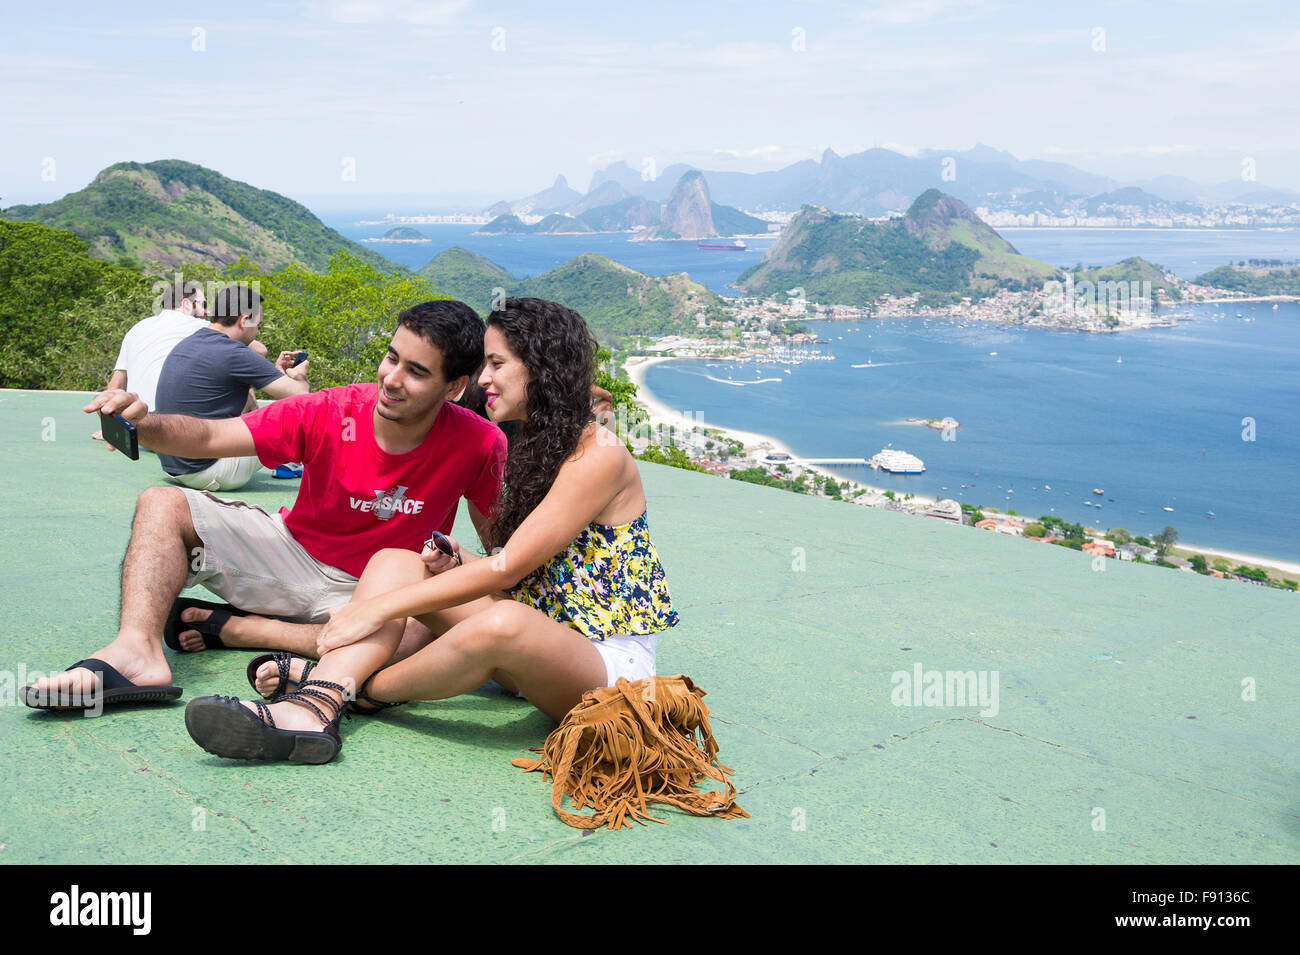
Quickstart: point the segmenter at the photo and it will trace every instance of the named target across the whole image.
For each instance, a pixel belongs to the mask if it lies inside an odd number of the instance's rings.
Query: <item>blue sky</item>
[[[1125,180],[1172,173],[1211,183],[1240,178],[1243,159],[1253,159],[1259,183],[1300,190],[1300,116],[1293,65],[1300,54],[1300,13],[1287,3],[1035,3],[922,0],[851,3],[823,2],[487,3],[474,0],[286,0],[276,3],[9,4],[0,45],[0,105],[6,134],[0,141],[0,204],[49,200],[83,187],[101,168],[121,160],[185,159],[317,205],[370,204],[375,196],[480,199],[515,198],[542,188],[561,172],[582,192],[596,169],[616,159],[749,171],[771,170],[832,148],[843,154],[869,147],[963,149],[981,141],[1024,158],[1055,159]]]

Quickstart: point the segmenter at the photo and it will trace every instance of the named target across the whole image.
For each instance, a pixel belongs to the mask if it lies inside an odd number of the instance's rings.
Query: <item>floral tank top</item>
[[[678,614],[673,610],[661,562],[649,537],[646,512],[629,524],[614,526],[590,523],[566,549],[527,576],[509,591],[511,597],[540,611],[595,640],[622,634],[646,634],[665,630],[679,623]]]

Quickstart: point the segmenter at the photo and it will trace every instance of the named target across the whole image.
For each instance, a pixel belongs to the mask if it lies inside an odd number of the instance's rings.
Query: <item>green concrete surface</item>
[[[706,690],[716,736],[751,818],[726,821],[659,811],[671,824],[582,834],[553,817],[548,783],[509,762],[543,740],[553,725],[528,704],[486,690],[344,723],[341,757],[322,767],[216,759],[193,745],[183,726],[184,701],[208,693],[249,695],[243,674],[250,652],[218,651],[170,657],[182,702],[117,710],[97,719],[29,710],[14,699],[13,683],[24,671],[60,669],[103,645],[116,628],[118,570],[137,493],[162,477],[154,457],[131,463],[88,439],[96,422],[81,413],[82,395],[0,392],[0,594],[0,743],[0,863],[459,862],[840,862],[1293,863],[1300,859],[1296,595],[1115,560],[1096,571],[1088,555],[916,517],[875,511],[652,465],[642,465],[652,531],[682,623],[660,640],[659,673],[686,673]],[[926,669],[997,672],[1000,711],[982,718],[977,707],[895,706],[891,674]],[[262,476],[238,495],[267,508],[289,502],[297,486]],[[1243,680],[1254,680],[1256,700],[1243,699]],[[473,539],[463,512],[457,536]]]

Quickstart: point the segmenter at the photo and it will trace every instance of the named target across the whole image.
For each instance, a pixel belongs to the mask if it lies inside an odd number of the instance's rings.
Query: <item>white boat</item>
[[[887,448],[882,450],[868,461],[869,466],[892,473],[923,473],[925,469],[923,462],[918,457],[900,450]]]
[[[994,357],[998,355],[998,352],[994,351],[989,353],[990,357]]]
[[[1121,357],[1117,357],[1117,363],[1122,363],[1122,355]]]

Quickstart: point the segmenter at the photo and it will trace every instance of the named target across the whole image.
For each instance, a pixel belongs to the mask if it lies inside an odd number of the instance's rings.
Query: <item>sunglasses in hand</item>
[[[461,565],[463,561],[449,539],[438,531],[434,530],[430,539],[426,541],[424,546],[431,549],[436,549],[451,557],[456,561],[457,565]]]

